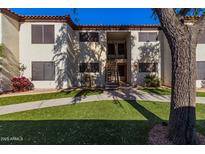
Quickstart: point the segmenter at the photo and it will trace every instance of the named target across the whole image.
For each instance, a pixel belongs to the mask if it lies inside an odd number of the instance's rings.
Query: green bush
[[[149,74],[151,75],[146,75],[144,80],[146,88],[147,87],[159,87],[160,86],[160,82],[159,78],[155,75],[153,75]]]

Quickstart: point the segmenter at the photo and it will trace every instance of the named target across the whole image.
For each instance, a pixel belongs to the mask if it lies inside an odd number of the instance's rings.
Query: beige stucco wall
[[[106,37],[105,32],[99,32],[100,39],[99,43],[89,42],[79,42],[79,31],[74,32],[71,28],[67,28],[67,25],[62,23],[27,23],[21,23],[20,38],[20,62],[26,66],[27,68],[24,73],[25,76],[31,79],[32,75],[31,64],[32,61],[54,61],[56,65],[56,77],[55,81],[33,81],[35,88],[61,88],[74,87],[81,86],[82,80],[82,75],[79,71],[79,62],[100,62],[100,73],[91,73],[96,78],[95,85],[98,86],[104,86],[104,70],[106,54]],[[55,44],[31,44],[31,24],[55,24]]]
[[[142,85],[144,84],[144,77],[150,73],[139,72],[138,66],[139,68],[139,62],[146,62],[144,63],[157,62],[158,64],[158,73],[154,73],[160,78],[161,78],[161,70],[160,49],[160,43],[159,41],[155,42],[139,42],[138,33],[141,31],[131,31],[131,67],[132,77],[131,82],[133,86]],[[147,31],[149,32],[159,32],[157,31]],[[147,32],[146,31],[142,31],[145,32]]]
[[[162,35],[161,49],[163,54],[162,59],[162,65],[163,67],[162,72],[162,76],[163,82],[162,80],[163,85],[168,86],[170,87],[171,85],[171,52],[166,38],[164,34],[163,35],[163,31],[162,33],[161,31]],[[205,54],[204,50],[205,48],[205,44],[199,44],[197,45],[196,54],[196,61],[205,61]],[[196,86],[197,88],[201,88],[203,84],[203,81],[205,80],[196,80]]]
[[[60,71],[64,70],[64,65],[63,60],[66,59],[67,51],[67,40],[68,36],[67,29],[67,25],[63,23],[59,23],[53,22],[55,23],[49,22],[27,22],[25,23],[21,23],[20,32],[20,43],[19,41],[20,49],[20,63],[25,65],[26,66],[26,70],[24,72],[24,76],[25,76],[32,80],[32,61],[52,61],[56,62],[56,71],[55,69],[56,76],[55,74],[56,78],[54,81],[32,81],[34,85],[35,88],[57,88],[59,85],[62,89],[65,85],[66,87],[65,73]],[[55,29],[55,43],[53,44],[32,44],[31,41],[31,25],[33,24],[54,25]],[[59,58],[63,58],[64,57],[65,58],[60,61],[59,62]],[[59,55],[58,58],[54,56]],[[63,77],[58,77],[61,75]]]
[[[97,31],[99,34],[99,42],[79,42],[79,32],[86,32],[84,31],[77,31],[75,32],[76,36],[76,39],[78,44],[78,48],[77,52],[78,54],[76,58],[77,58],[77,66],[78,76],[79,82],[78,80],[78,85],[81,86],[81,80],[83,80],[83,73],[80,73],[79,70],[79,64],[83,62],[89,62],[87,63],[94,62],[98,62],[99,64],[99,72],[95,73],[90,73],[94,80],[92,85],[94,86],[103,87],[105,83],[105,69],[106,61],[107,43],[107,36],[105,31]],[[93,31],[88,31],[91,32]]]
[[[2,71],[3,89],[4,91],[11,90],[12,87],[11,86],[10,79],[19,74],[19,25],[18,21],[14,20],[14,19],[9,17],[6,15],[2,14],[1,17],[1,33],[2,37],[1,41],[4,48],[3,54],[2,67],[3,65]]]
[[[161,68],[162,76],[162,85],[170,87],[171,85],[171,52],[166,38],[163,32],[161,30],[160,33],[161,47],[162,59],[161,57],[162,63],[162,70]]]
[[[197,45],[196,54],[196,61],[205,61],[205,44],[199,44]],[[205,80],[198,80],[197,79],[196,84],[197,88],[205,87],[204,86]],[[205,79],[205,75],[204,78]]]

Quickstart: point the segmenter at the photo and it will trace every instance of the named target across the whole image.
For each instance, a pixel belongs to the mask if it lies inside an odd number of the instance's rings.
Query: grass
[[[91,102],[72,105],[61,106],[41,109],[22,112],[5,115],[0,116],[0,137],[20,137],[24,140],[14,140],[4,141],[0,140],[0,144],[146,144],[149,131],[154,125],[168,120],[169,112],[169,103],[152,102],[144,101],[134,102],[136,101],[103,101],[99,102]],[[197,104],[197,131],[205,135],[205,116],[204,111],[205,105]]]
[[[45,100],[61,98],[72,97],[84,96],[95,95],[101,94],[104,91],[97,89],[99,90],[74,90],[66,92],[65,91],[59,92],[50,93],[38,94],[28,95],[16,96],[4,97],[0,97],[0,106],[7,105],[23,103],[27,102],[36,101]]]
[[[163,87],[158,88],[154,88],[150,87],[152,88],[143,88],[142,90],[149,93],[152,93],[160,95],[171,95],[171,89],[169,88],[161,88]],[[196,96],[199,97],[205,97],[205,92],[196,92]]]

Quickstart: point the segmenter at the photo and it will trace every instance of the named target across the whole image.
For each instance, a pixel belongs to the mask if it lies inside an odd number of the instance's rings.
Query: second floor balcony
[[[115,41],[114,43],[108,43],[107,54],[108,59],[125,59],[127,58],[127,54],[126,45],[124,41],[119,42]]]

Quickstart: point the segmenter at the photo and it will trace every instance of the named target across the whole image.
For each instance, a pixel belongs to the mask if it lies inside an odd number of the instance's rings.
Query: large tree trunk
[[[173,142],[175,144],[197,144],[197,141],[195,127],[195,122],[196,118],[195,113],[195,102],[196,72],[195,74],[196,68],[196,55],[197,35],[193,31],[192,26],[187,26],[181,21],[178,18],[173,10],[174,9],[156,9],[156,12],[159,18],[161,23],[162,29],[168,41],[171,50],[172,62],[172,88],[171,105],[169,123],[169,137]]]
[[[195,99],[196,75],[195,71],[196,65],[195,67],[196,61],[196,48],[195,44],[191,43],[192,39],[189,33],[187,33],[182,40],[178,40],[174,43],[175,45],[174,49],[171,50],[172,58],[172,87],[171,106],[169,122],[169,136],[172,141],[176,144],[197,144],[196,138],[195,125],[196,118],[195,113]]]

